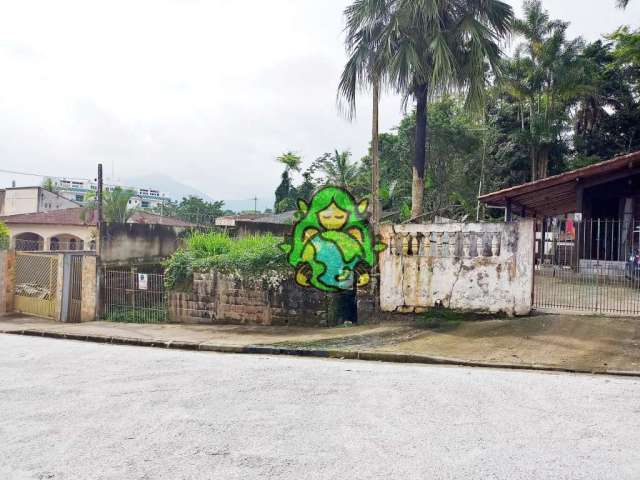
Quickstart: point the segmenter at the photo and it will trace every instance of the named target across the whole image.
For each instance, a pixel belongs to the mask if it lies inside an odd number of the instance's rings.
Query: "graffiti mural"
[[[368,199],[357,202],[349,192],[340,188],[329,186],[318,191],[309,202],[298,200],[298,221],[295,225],[291,241],[281,245],[281,249],[286,253],[288,262],[294,269],[296,283],[303,287],[311,287],[326,292],[336,292],[353,289],[354,281],[358,287],[369,284],[371,269],[377,260],[377,254],[387,248],[385,244],[376,241],[368,224],[366,214]]]

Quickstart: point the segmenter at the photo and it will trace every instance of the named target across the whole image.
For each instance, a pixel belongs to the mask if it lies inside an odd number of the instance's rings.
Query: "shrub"
[[[8,248],[10,233],[9,229],[6,226],[1,220],[0,222],[0,249],[4,249]]]
[[[284,240],[269,234],[232,238],[223,233],[194,233],[186,240],[184,248],[178,250],[165,264],[165,283],[168,288],[184,288],[192,282],[193,273],[214,270],[225,273],[255,278],[269,272],[279,272],[287,269],[286,256],[277,246]]]

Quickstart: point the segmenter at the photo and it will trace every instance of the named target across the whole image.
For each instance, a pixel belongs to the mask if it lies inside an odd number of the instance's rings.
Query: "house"
[[[499,207],[505,209],[505,218],[508,222],[516,217],[535,219],[535,241],[532,249],[535,260],[534,307],[542,310],[634,315],[640,314],[640,297],[637,292],[640,279],[640,151],[557,175],[480,196],[479,200],[490,207]]]
[[[0,217],[0,221],[4,222],[10,230],[11,236],[10,240],[11,244],[16,250],[27,251],[54,251],[95,250],[97,234],[97,221],[94,213],[83,209],[77,207],[44,212],[27,213]],[[140,211],[133,214],[128,223],[159,225],[187,228],[194,225],[179,219],[171,218]]]
[[[558,237],[570,237],[578,240],[578,258],[618,261],[624,262],[632,248],[638,248],[640,240],[640,173],[640,151],[543,179],[480,196],[479,200],[489,206],[505,208],[506,219],[511,220],[514,215],[537,218],[542,232],[549,232],[549,227],[557,229]]]
[[[57,193],[49,191],[39,186],[32,186],[30,187],[16,187],[0,189],[0,216],[42,212],[77,207],[79,204]]]
[[[253,219],[240,219],[235,222],[237,236],[243,236],[270,233],[274,235],[281,236],[290,235],[295,221],[295,216],[297,209],[277,214],[264,215]]]

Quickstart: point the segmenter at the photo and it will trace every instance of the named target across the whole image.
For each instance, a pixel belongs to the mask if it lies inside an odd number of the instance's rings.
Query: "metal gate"
[[[630,217],[624,220],[610,219],[590,219],[580,220],[551,218],[538,222],[536,230],[534,293],[533,305],[535,309],[543,311],[630,315],[640,315],[640,225]]]
[[[168,317],[167,308],[167,296],[165,291],[163,274],[149,273],[142,273],[135,270],[105,269],[102,274],[101,285],[101,310],[103,319],[113,321],[139,323],[159,323],[166,322]]]
[[[54,255],[16,252],[15,281],[15,310],[23,313],[50,318],[54,318],[58,309],[58,257]]]
[[[82,268],[83,256],[79,255],[70,255],[69,274],[69,292],[68,315],[68,322],[81,322],[82,290]]]

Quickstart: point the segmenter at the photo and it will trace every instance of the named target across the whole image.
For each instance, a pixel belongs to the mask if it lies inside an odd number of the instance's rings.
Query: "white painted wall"
[[[31,188],[5,189],[3,210],[0,214],[3,215],[11,215],[27,213],[33,213],[38,211],[38,187]]]
[[[420,312],[440,304],[448,308],[473,311],[504,312],[510,315],[522,315],[530,312],[533,286],[533,260],[534,226],[532,219],[516,223],[484,224],[463,224],[459,223],[414,225],[382,225],[381,234],[388,247],[380,256],[380,302],[382,310],[388,312]]]
[[[27,187],[25,188],[13,188],[5,189],[3,193],[4,198],[0,210],[0,215],[12,215],[30,213],[43,212],[60,209],[77,207],[79,205],[61,196],[38,187]]]
[[[97,229],[93,226],[70,225],[22,224],[6,224],[11,233],[11,245],[15,247],[15,237],[23,233],[34,233],[40,236],[44,239],[44,251],[49,250],[51,237],[57,237],[62,241],[68,241],[69,235],[79,238],[84,241],[85,249],[89,249],[90,242],[97,238]]]

